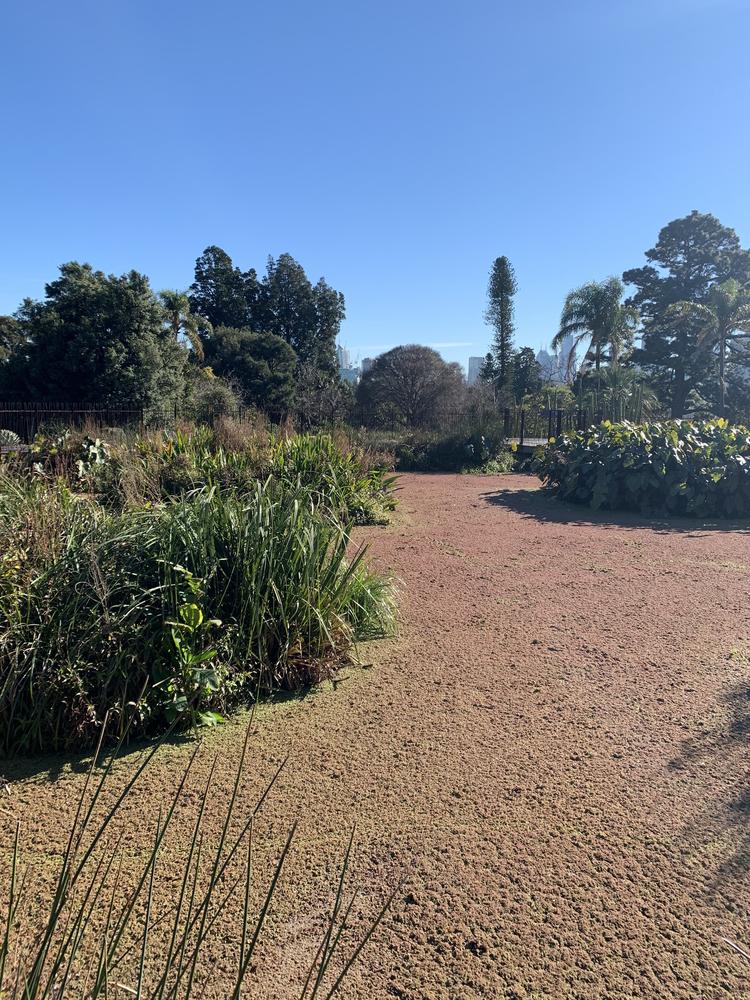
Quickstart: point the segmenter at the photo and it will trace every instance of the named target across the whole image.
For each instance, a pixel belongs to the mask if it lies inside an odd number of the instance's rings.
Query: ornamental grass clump
[[[271,473],[289,488],[309,490],[316,502],[340,517],[350,518],[357,524],[383,524],[388,522],[388,515],[395,507],[394,491],[397,477],[390,475],[381,467],[367,465],[362,451],[355,446],[345,447],[327,434],[305,434],[279,438],[271,450]]]
[[[122,511],[108,509],[90,495],[78,493],[59,480],[0,477],[0,753],[83,747],[95,743],[107,713],[115,734],[132,715],[131,733],[159,732],[179,716],[194,724],[212,724],[235,705],[278,688],[294,689],[326,678],[351,657],[355,642],[389,633],[393,620],[393,601],[389,582],[366,569],[362,549],[348,556],[349,525],[327,512],[308,491],[271,480],[255,483],[243,493],[207,486],[169,502]]]
[[[605,422],[588,430],[565,436],[549,445],[536,462],[535,470],[548,488],[561,499],[587,505],[593,509],[632,510],[646,514],[706,517],[750,517],[750,431],[742,426],[733,426],[723,419],[700,421],[680,420],[639,424]]]

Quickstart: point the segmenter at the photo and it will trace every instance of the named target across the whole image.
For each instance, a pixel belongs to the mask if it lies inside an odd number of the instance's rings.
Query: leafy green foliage
[[[292,489],[309,490],[316,502],[341,517],[350,518],[357,524],[387,524],[389,512],[395,508],[394,491],[397,477],[388,475],[384,468],[366,466],[364,451],[355,447],[343,449],[329,435],[299,435],[280,440],[271,451],[271,472],[285,485]]]
[[[38,435],[28,452],[6,457],[5,468],[9,475],[63,481],[71,491],[94,497],[109,510],[121,510],[173,500],[208,486],[245,494],[253,492],[258,483],[270,477],[288,489],[304,489],[326,513],[359,524],[385,523],[394,507],[395,478],[385,474],[392,466],[391,455],[378,455],[340,434],[336,439],[324,434],[282,435],[268,429],[265,423],[248,424],[227,420],[216,421],[214,426],[189,426],[114,439],[111,443],[80,432],[67,431],[59,436]]]
[[[0,427],[0,447],[10,449],[16,448],[21,445],[21,440],[18,434],[11,430]]]
[[[213,246],[207,248],[196,262],[195,279],[190,289],[190,300],[192,311],[208,320],[213,326],[255,331],[280,337],[292,348],[300,363],[308,364],[331,375],[336,373],[335,344],[345,313],[344,296],[321,279],[313,286],[302,267],[290,254],[282,254],[277,258],[269,257],[265,276],[260,280],[254,268],[244,272],[235,266],[227,253],[219,247]]]
[[[582,343],[589,344],[582,363],[582,369],[593,368],[598,371],[605,360],[614,365],[632,348],[633,339],[638,320],[637,310],[633,306],[622,304],[623,286],[619,279],[611,277],[601,282],[590,282],[570,292],[566,298],[560,320],[560,327],[552,342],[553,349],[557,351],[572,338],[572,349],[568,357],[569,363]]]
[[[236,329],[222,326],[214,329],[204,340],[205,359],[216,375],[229,380],[237,389],[246,403],[262,411],[275,420],[290,412],[294,398],[297,358],[295,352],[284,339],[273,334],[258,334],[245,329]]]
[[[278,687],[293,688],[328,677],[349,654],[353,641],[383,634],[391,627],[392,604],[388,584],[365,569],[362,550],[347,559],[348,527],[330,514],[311,490],[273,481],[258,483],[244,495],[208,487],[165,505],[109,513],[94,500],[57,482],[0,479],[0,741],[4,752],[85,745],[95,741],[107,711],[119,726],[135,710],[134,732],[161,730],[188,702],[193,713],[223,712],[239,701]]]
[[[750,252],[742,249],[736,232],[711,215],[693,211],[688,216],[674,220],[661,230],[655,246],[646,252],[647,265],[624,272],[623,280],[636,288],[630,302],[639,308],[643,323],[642,347],[634,353],[636,362],[646,370],[674,417],[681,417],[687,410],[691,393],[710,396],[718,382],[715,356],[710,352],[697,349],[704,325],[685,315],[677,322],[669,307],[681,302],[708,305],[713,288],[732,278],[742,286],[750,282]]]
[[[486,472],[490,473],[510,471],[513,464],[513,457],[507,450],[501,424],[495,428],[445,435],[409,434],[391,443],[396,459],[396,469],[403,471],[436,472]]]
[[[182,398],[187,351],[176,339],[170,326],[164,322],[164,312],[146,277],[134,271],[118,277],[93,270],[90,265],[71,262],[60,267],[60,277],[47,285],[43,303],[27,299],[16,314],[24,339],[0,370],[1,391],[10,396],[71,400],[109,406],[141,407],[155,410]]]
[[[361,552],[347,559],[351,523],[383,523],[394,506],[395,479],[362,447],[322,435],[278,437],[263,427],[246,428],[230,423],[104,441],[79,432],[35,440],[30,452],[3,456],[0,489],[0,750],[87,745],[95,739],[107,711],[118,725],[135,710],[134,732],[158,731],[178,718],[191,725],[213,724],[237,702],[278,686],[293,688],[328,677],[347,656],[355,640],[374,637],[390,628],[392,605],[388,583],[366,571]]]
[[[741,426],[732,426],[722,419],[696,422],[686,420],[640,424],[606,422],[589,430],[566,436],[548,446],[536,464],[537,475],[562,499],[584,504],[594,509],[626,509],[651,514],[733,517],[750,517],[750,431]]]

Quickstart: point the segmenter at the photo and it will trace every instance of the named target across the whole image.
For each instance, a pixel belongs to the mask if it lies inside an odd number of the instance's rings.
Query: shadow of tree
[[[703,843],[707,831],[713,829],[717,832],[729,832],[735,844],[730,856],[719,865],[716,871],[712,887],[716,888],[727,879],[733,879],[750,872],[750,679],[733,686],[723,697],[727,710],[724,722],[684,741],[679,755],[670,762],[669,769],[691,773],[703,772],[705,763],[710,760],[715,771],[717,765],[726,773],[727,782],[713,798],[706,800],[698,820],[685,830],[686,838]]]
[[[544,522],[590,526],[597,525],[607,528],[632,529],[647,528],[659,533],[680,533],[697,535],[707,531],[738,532],[750,533],[750,519],[734,520],[704,520],[697,518],[676,517],[672,518],[649,517],[633,512],[596,510],[559,500],[542,488],[525,489],[506,489],[480,494],[486,503],[507,509],[524,517]]]

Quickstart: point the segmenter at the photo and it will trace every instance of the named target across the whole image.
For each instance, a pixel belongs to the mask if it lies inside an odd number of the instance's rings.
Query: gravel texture
[[[358,1000],[496,998],[619,1000],[638,997],[683,1000],[750,997],[750,965],[721,942],[722,936],[750,943],[750,793],[748,789],[750,734],[750,525],[651,521],[628,515],[592,514],[546,497],[529,477],[403,476],[400,508],[389,528],[362,529],[374,562],[400,579],[402,622],[398,639],[361,650],[366,669],[345,670],[335,688],[262,708],[254,720],[249,778],[239,794],[244,814],[279,761],[290,759],[258,818],[259,886],[295,817],[300,825],[248,995],[269,1000],[299,996],[301,974],[314,953],[351,825],[358,827],[350,881],[360,887],[353,931],[360,932],[402,876],[407,881],[340,994]],[[0,801],[0,823],[6,847],[15,816],[21,818],[26,855],[42,893],[81,786],[83,762],[47,759],[2,764],[9,791]],[[127,812],[124,843],[134,859],[146,848],[148,829],[193,750],[188,741],[164,747]],[[206,735],[189,787],[196,790],[219,754],[206,838],[216,837],[240,748],[245,717]],[[207,996],[224,996],[233,970],[239,905],[212,946]],[[193,814],[188,804],[179,813],[157,885],[156,909],[168,905]],[[123,777],[141,756],[138,749],[116,768]]]

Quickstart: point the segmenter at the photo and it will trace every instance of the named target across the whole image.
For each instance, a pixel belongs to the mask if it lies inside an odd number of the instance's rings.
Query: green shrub
[[[290,489],[303,489],[309,491],[317,503],[337,516],[351,519],[357,524],[387,524],[389,512],[395,508],[394,494],[396,477],[387,474],[385,469],[373,466],[367,467],[362,453],[356,448],[345,449],[327,434],[303,434],[280,439],[272,449],[271,460],[271,474]]]
[[[696,422],[685,420],[635,425],[627,423],[613,424],[607,422],[583,432],[565,436],[548,446],[536,464],[536,471],[548,487],[562,499],[598,508],[634,510],[650,514],[733,517],[750,516],[750,431],[745,427],[731,426],[723,419]]]
[[[152,431],[136,435],[122,435],[112,443],[81,431],[68,431],[58,436],[38,436],[28,454],[14,455],[6,465],[8,474],[62,480],[75,492],[94,496],[110,509],[120,510],[172,500],[202,487],[218,487],[244,494],[251,493],[259,482],[271,476],[290,488],[307,490],[317,503],[338,517],[360,524],[386,523],[395,505],[395,477],[386,474],[392,463],[391,456],[324,434],[285,435],[272,432],[257,423],[245,424],[225,418],[214,427],[185,425],[166,431]]]
[[[413,434],[407,436],[395,444],[396,466],[398,470],[426,472],[453,472],[480,471],[486,464],[494,461],[507,462],[506,458],[500,457],[508,454],[502,430],[498,428],[493,430],[466,432],[443,436]]]
[[[2,478],[0,482],[0,746],[1,752],[91,745],[108,711],[115,725],[135,710],[134,732],[158,731],[188,707],[194,721],[205,722],[261,689],[294,688],[328,677],[349,654],[354,641],[386,634],[392,623],[392,599],[387,583],[364,568],[361,551],[347,561],[348,529],[302,486],[276,482],[256,483],[245,494],[207,486],[169,503],[121,512],[108,510],[89,495],[78,494],[59,481]]]

